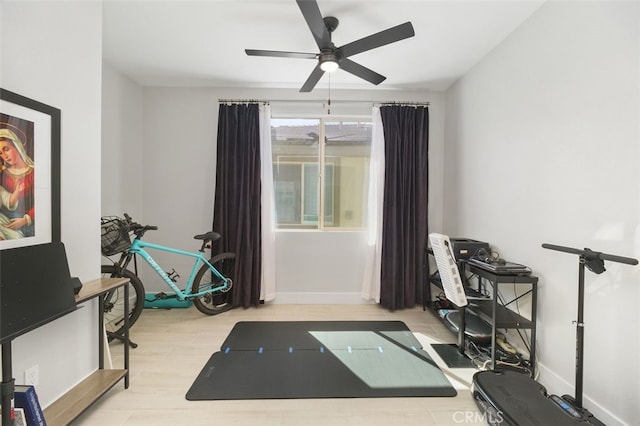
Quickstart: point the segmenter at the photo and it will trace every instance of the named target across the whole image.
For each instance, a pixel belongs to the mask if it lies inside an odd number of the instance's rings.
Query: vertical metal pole
[[[578,313],[576,325],[576,359],[575,382],[575,398],[577,408],[582,408],[583,384],[583,364],[584,342],[584,292],[585,258],[580,255],[579,264],[578,295]]]
[[[459,318],[458,337],[458,350],[460,354],[465,355],[465,343],[466,321],[466,307],[458,307]]]
[[[98,343],[99,369],[104,369],[104,355],[105,343],[104,318],[104,293],[101,293],[98,298]]]
[[[531,283],[532,287],[532,295],[531,318],[531,336],[530,347],[531,377],[536,377],[535,373],[536,367],[536,345],[537,309],[537,278]]]
[[[458,309],[459,316],[458,331],[458,350],[460,354],[465,355],[465,350],[466,317],[466,307],[461,305]],[[466,289],[466,272],[465,274],[466,263],[458,262],[457,266],[461,274],[462,284]]]
[[[422,303],[423,311],[425,311],[428,303],[431,304],[430,288],[431,284],[430,277],[429,254],[428,250],[425,246],[423,257],[424,256],[423,263],[424,261],[423,269],[424,273],[423,280],[423,286]]]
[[[488,281],[491,283],[493,296],[492,297],[492,305],[491,344],[491,370],[496,370],[496,349],[497,337],[496,339],[497,331],[496,323],[497,321],[497,299],[499,288],[499,282],[498,278],[494,276],[493,280],[489,279]]]
[[[11,341],[1,344],[2,348],[1,350],[2,356],[2,373],[1,394],[2,414],[1,418],[2,422],[2,426],[14,426],[13,411],[14,387],[14,380],[12,376],[12,366]]]
[[[575,381],[575,404],[578,409],[582,409],[583,385],[583,366],[584,344],[584,283],[585,265],[589,262],[595,262],[589,269],[594,273],[599,274],[605,271],[603,260],[607,260],[632,265],[638,265],[638,259],[617,256],[593,251],[587,248],[583,250],[543,243],[542,247],[548,249],[560,251],[579,255],[578,303],[578,317],[576,322],[576,358]]]
[[[129,385],[129,348],[130,342],[129,319],[129,298],[130,284],[128,280],[124,286],[124,297],[125,295],[124,304],[124,369],[126,370],[125,377],[125,389],[128,389]]]

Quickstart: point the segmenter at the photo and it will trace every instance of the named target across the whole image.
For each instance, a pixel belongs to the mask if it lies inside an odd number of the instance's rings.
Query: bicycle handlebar
[[[158,230],[158,226],[152,225],[143,225],[133,221],[131,217],[125,212],[123,215],[128,225],[130,231],[131,231],[142,236],[146,231],[151,230]]]

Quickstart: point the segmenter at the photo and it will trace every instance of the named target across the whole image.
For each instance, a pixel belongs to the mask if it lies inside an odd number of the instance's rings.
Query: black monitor
[[[8,342],[19,336],[62,316],[76,309],[73,285],[69,270],[65,249],[63,243],[58,242],[0,250],[0,343]]]

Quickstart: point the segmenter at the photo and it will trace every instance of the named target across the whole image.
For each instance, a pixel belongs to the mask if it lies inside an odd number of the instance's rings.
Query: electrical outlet
[[[25,385],[31,385],[35,386],[39,384],[39,367],[40,366],[36,365],[24,371],[24,381]]]

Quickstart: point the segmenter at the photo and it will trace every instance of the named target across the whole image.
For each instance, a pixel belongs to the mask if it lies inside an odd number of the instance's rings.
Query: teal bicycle
[[[139,317],[143,309],[145,300],[145,291],[144,286],[137,273],[137,256],[143,258],[169,287],[173,292],[168,294],[162,292],[155,295],[152,300],[174,298],[180,301],[192,301],[195,307],[201,312],[208,315],[215,315],[231,309],[231,297],[229,291],[234,283],[231,278],[235,264],[235,253],[222,253],[209,258],[205,257],[205,249],[211,248],[212,243],[220,238],[219,234],[212,231],[194,236],[194,239],[201,241],[201,248],[196,252],[189,252],[141,240],[147,231],[158,230],[157,226],[140,224],[133,221],[129,215],[125,213],[123,218],[115,216],[106,216],[101,218],[101,253],[112,263],[101,267],[102,277],[123,277],[129,279],[129,327],[133,325]],[[105,296],[103,305],[106,331],[110,338],[122,336],[124,324],[124,288],[120,287]],[[178,275],[175,271],[165,272],[149,253],[147,249],[151,249],[194,258],[194,264],[184,288],[180,289],[177,284]],[[116,261],[110,258],[119,255]],[[133,263],[133,271],[129,268]]]

